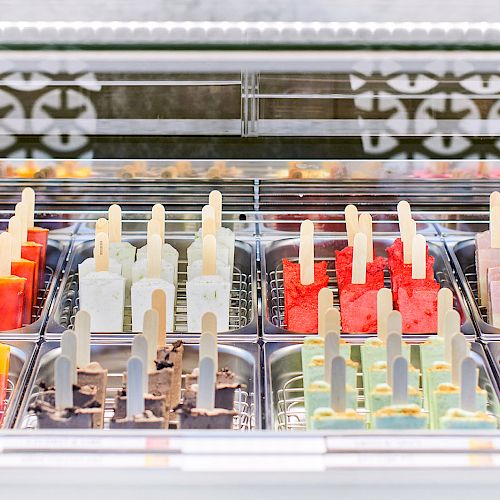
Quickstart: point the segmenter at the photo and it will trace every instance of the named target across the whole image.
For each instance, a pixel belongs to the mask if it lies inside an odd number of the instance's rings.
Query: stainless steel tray
[[[2,341],[2,343],[10,346],[10,359],[7,392],[3,414],[0,411],[0,420],[2,423],[1,428],[11,428],[14,424],[17,413],[27,379],[29,375],[29,369],[37,347],[36,342],[24,341]]]
[[[298,258],[299,239],[273,239],[267,241],[263,240],[263,248],[261,252],[262,265],[262,301],[265,312],[263,329],[265,340],[293,340],[303,338],[304,334],[289,332],[284,323],[284,296],[282,266],[282,259],[287,258],[296,262]],[[435,258],[435,274],[437,281],[451,289],[454,294],[454,306],[460,313],[462,320],[462,332],[468,336],[474,336],[475,332],[473,324],[469,316],[469,311],[461,294],[457,283],[453,275],[449,260],[441,240],[434,238],[428,238],[429,253]],[[334,290],[335,303],[338,307],[338,293],[335,271],[335,251],[343,249],[347,244],[346,238],[333,236],[327,239],[323,237],[315,239],[315,260],[328,260],[329,287]],[[374,236],[375,254],[386,256],[385,248],[392,244],[396,237]],[[386,286],[390,287],[390,276],[386,269]],[[345,334],[346,337],[352,338],[354,334]],[[370,334],[360,335],[362,339]],[[409,339],[413,335],[404,335]]]
[[[493,366],[493,371],[497,379],[498,384],[500,384],[500,342],[492,341],[494,342],[486,342],[485,349],[489,356]]]
[[[478,298],[478,287],[475,258],[475,242],[474,235],[470,234],[461,239],[449,237],[444,239],[446,246],[451,256],[452,261],[462,289],[468,301],[473,318],[477,325],[481,336],[488,339],[500,339],[500,328],[496,328],[488,322],[486,306],[480,306]]]
[[[234,422],[234,429],[241,430],[249,430],[261,428],[260,415],[260,349],[257,343],[219,343],[219,368],[228,368],[234,372],[239,383],[244,384],[245,388],[236,391],[234,408],[237,412]],[[60,342],[46,342],[40,347],[20,409],[15,428],[28,429],[35,429],[37,425],[36,416],[30,413],[29,406],[36,401],[41,383],[53,385],[54,367],[55,360],[60,353]],[[122,385],[122,376],[131,353],[131,342],[113,343],[103,341],[91,344],[91,359],[109,370],[105,412],[105,429],[113,413],[114,398],[118,390]],[[198,365],[199,346],[195,344],[185,343],[185,348],[183,360],[183,374],[191,373]],[[172,415],[172,421],[176,422],[176,416]]]
[[[301,344],[296,342],[281,343],[271,342],[264,344],[265,390],[266,398],[265,407],[267,428],[279,430],[305,430],[304,397],[301,356]],[[500,392],[483,347],[479,342],[473,342],[471,350],[472,356],[479,368],[479,386],[488,392],[488,411],[500,420]],[[364,400],[362,377],[363,372],[359,371],[357,379],[358,403],[362,405]],[[360,341],[355,339],[352,343],[351,356],[354,361],[360,362]],[[418,350],[412,349],[412,363],[415,367],[420,368]],[[411,344],[419,344],[418,340],[410,340]],[[423,342],[426,338],[422,338],[419,342]]]
[[[58,285],[63,267],[68,254],[69,244],[68,240],[63,237],[56,239],[50,237],[48,241],[44,286],[38,290],[37,302],[32,315],[32,323],[25,325],[21,328],[16,330],[0,332],[0,342],[2,339],[25,340],[38,340],[41,335],[50,310],[50,306]]]
[[[257,303],[256,292],[256,268],[255,247],[252,242],[237,241],[235,249],[235,264],[231,296],[230,319],[230,331],[218,334],[221,339],[242,340],[256,339],[258,335],[257,316],[255,308]],[[45,338],[52,340],[59,339],[63,331],[74,326],[74,318],[79,306],[78,283],[78,264],[93,254],[94,240],[82,239],[76,239],[65,272],[60,288],[53,305],[49,321],[46,329]],[[185,338],[191,336],[198,339],[199,334],[188,334],[187,328],[186,293],[187,261],[187,248],[193,240],[193,235],[175,235],[168,238],[168,242],[179,251],[179,270],[174,337]],[[123,239],[139,248],[146,244],[146,237],[129,236],[124,235]],[[129,305],[125,310],[124,333],[131,333],[131,309]],[[102,336],[119,339],[120,334],[115,334],[103,332]]]

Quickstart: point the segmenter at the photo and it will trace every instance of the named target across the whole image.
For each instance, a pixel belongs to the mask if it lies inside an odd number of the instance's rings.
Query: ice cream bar
[[[371,412],[375,412],[387,406],[391,406],[393,398],[393,394],[392,387],[386,383],[376,385],[369,395],[370,401],[368,406]],[[418,388],[408,386],[408,403],[422,407],[422,395]]]
[[[352,409],[347,409],[343,412],[337,412],[330,408],[317,408],[311,418],[311,426],[312,430],[346,430],[365,429],[365,420],[363,416]]]
[[[25,204],[27,212],[27,240],[42,245],[40,256],[39,273],[38,281],[43,285],[46,265],[46,260],[49,230],[41,227],[36,227],[34,224],[35,194],[34,190],[28,187],[23,190],[22,195],[22,202]]]
[[[132,283],[135,283],[147,277],[148,271],[148,263],[147,259],[141,259],[134,262],[132,269]],[[174,270],[171,263],[161,259],[160,278],[161,279],[175,285],[175,281]]]
[[[203,260],[197,260],[188,265],[187,270],[187,280],[190,281],[203,275]],[[219,260],[217,260],[216,265],[216,274],[223,278],[227,283],[232,283],[232,270],[229,265],[226,264]]]
[[[152,295],[155,290],[160,289],[164,291],[166,296],[166,301],[165,318],[167,331],[172,332],[174,329],[174,317],[175,287],[172,283],[161,279],[161,240],[159,235],[155,234],[150,237],[148,245],[148,260],[147,277],[133,284],[131,293],[132,311],[132,327],[133,331],[142,331],[144,315],[147,310],[151,308],[152,302]]]
[[[33,308],[36,304],[37,293],[38,291],[35,287],[35,262],[21,258],[22,232],[22,222],[19,217],[15,216],[9,220],[9,233],[12,237],[11,270],[11,274],[26,279],[24,291],[23,310],[23,317],[22,322],[26,325],[32,323],[32,318]]]
[[[165,421],[163,417],[156,417],[153,412],[149,410],[145,410],[143,413],[132,416],[134,417],[120,419],[113,417],[110,422],[110,429],[163,429],[165,426]]]
[[[10,358],[10,347],[4,344],[0,344],[0,427],[2,422],[5,408],[4,407],[7,395],[8,381]]]
[[[24,292],[26,285],[26,279],[11,274],[12,236],[8,233],[2,233],[0,236],[0,331],[16,329],[22,327],[22,322],[24,302]]]
[[[208,235],[204,237],[203,246],[203,275],[186,282],[187,304],[188,333],[197,333],[201,332],[201,318],[206,312],[210,312],[214,313],[217,319],[217,324],[218,332],[224,332],[229,331],[229,321],[230,291],[232,286],[220,276],[216,274],[216,244],[214,235]]]
[[[88,312],[91,317],[91,332],[123,332],[123,327],[125,292],[125,277],[109,272],[108,236],[100,232],[96,237],[95,260],[95,271],[80,278],[79,296],[80,300],[80,309]]]
[[[325,350],[325,340],[318,336],[305,337],[301,350],[302,367],[307,367],[311,362],[313,357],[320,356],[324,356]],[[350,344],[345,341],[346,340],[340,339],[339,352],[345,359],[350,359]]]
[[[494,416],[478,411],[468,411],[458,408],[451,408],[446,412],[445,416],[441,418],[440,428],[446,430],[492,430],[497,428],[497,420]]]
[[[403,405],[392,405],[381,409],[374,413],[373,428],[378,429],[397,429],[416,430],[425,429],[427,426],[427,417],[418,405],[407,404]]]
[[[293,263],[283,258],[283,276],[284,282],[285,322],[288,330],[297,332],[310,333],[318,333],[318,298],[320,291],[328,285],[327,261],[314,263],[314,227],[312,222],[308,220],[302,222],[299,253],[299,263]]]
[[[307,387],[312,383],[319,380],[326,380],[325,375],[325,360],[324,356],[314,356],[311,361],[304,369],[304,386]],[[346,376],[347,384],[356,387],[356,381],[358,369],[358,363],[348,359],[346,361]]]
[[[183,369],[183,359],[184,347],[182,341],[178,340],[171,345],[165,345],[164,341],[163,344],[158,346],[157,355],[157,359],[158,367],[167,364],[168,366],[173,365],[173,374],[170,398],[170,407],[174,408],[179,404],[181,396],[182,377]]]

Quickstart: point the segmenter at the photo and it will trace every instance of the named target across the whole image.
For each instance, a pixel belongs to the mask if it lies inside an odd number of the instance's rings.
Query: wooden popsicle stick
[[[212,190],[209,195],[209,205],[214,208],[215,218],[215,229],[218,230],[222,225],[222,195],[220,191],[216,190]]]
[[[359,228],[358,211],[355,205],[350,204],[346,206],[344,211],[345,217],[346,229],[348,242],[348,246],[351,247],[354,245],[354,240],[355,234],[359,232]]]
[[[146,337],[142,334],[136,334],[133,340],[131,352],[131,356],[139,358],[141,361],[144,374],[144,378],[143,379],[144,383],[142,393],[144,394],[148,392],[148,380],[147,373],[148,369],[147,365],[148,355],[148,343]]]
[[[54,371],[55,385],[55,404],[57,409],[62,410],[73,407],[73,386],[72,388],[71,362],[69,358],[61,355],[56,358]]]
[[[424,236],[418,234],[413,238],[412,251],[412,279],[426,279],[426,241]]]
[[[146,339],[147,343],[147,369],[151,371],[155,370],[155,362],[157,350],[157,333],[159,320],[157,311],[153,309],[150,309],[145,312],[144,316],[143,325],[143,334]]]
[[[340,355],[340,334],[335,331],[328,331],[325,337],[325,341],[324,348],[325,346],[324,363],[324,375],[326,383],[331,383],[331,367],[332,361],[335,357]]]
[[[215,403],[215,392],[216,372],[213,358],[209,357],[205,357],[200,360],[199,366],[198,387],[196,406],[198,408],[210,411],[214,409]]]
[[[402,226],[403,226],[408,223],[408,221],[412,219],[411,207],[409,203],[405,200],[402,200],[398,203],[397,208],[398,218],[400,230],[401,233]]]
[[[300,280],[302,285],[309,285],[314,283],[314,226],[313,222],[309,220],[304,220],[301,225],[300,232],[299,263],[300,265]]]
[[[412,219],[403,224],[401,235],[403,246],[403,258],[404,264],[412,264],[413,246],[413,240],[416,235],[416,222]]]
[[[462,361],[468,354],[468,349],[467,342],[464,336],[460,333],[454,333],[451,339],[451,343],[452,361],[451,365],[452,383],[457,386],[461,385],[460,384],[460,374]]]
[[[331,331],[336,332],[340,334],[341,330],[341,320],[340,313],[338,309],[334,307],[331,307],[326,311],[324,319],[325,327],[325,332],[329,332]]]
[[[402,334],[402,314],[398,311],[394,310],[389,313],[387,317],[387,330],[388,334],[395,332],[395,333]]]
[[[158,222],[160,227],[160,235],[162,240],[162,244],[165,240],[165,209],[163,205],[158,203],[159,204],[155,204],[152,208],[152,220],[154,220]]]
[[[201,327],[200,347],[199,358],[200,360],[206,356],[213,358],[216,371],[218,370],[218,346],[217,323],[217,318],[215,314],[210,312],[207,312],[202,316]]]
[[[216,231],[216,221],[214,209],[209,205],[205,205],[202,209],[202,238],[208,235],[214,235],[215,237]]]
[[[11,274],[12,243],[12,236],[8,232],[4,232],[0,234],[0,276],[10,276]]]
[[[327,310],[331,307],[333,307],[334,299],[333,294],[333,290],[328,288],[324,288],[319,291],[318,296],[318,334],[320,337],[324,337],[326,332],[325,327],[325,315]]]
[[[61,337],[61,354],[69,359],[71,364],[71,383],[76,385],[77,381],[77,369],[76,371],[77,363],[77,337],[74,331],[70,330],[66,330]]]
[[[407,359],[403,356],[398,356],[393,360],[392,369],[392,381],[391,385],[392,389],[392,401],[393,405],[402,405],[407,404],[408,400],[408,364]]]
[[[77,339],[77,367],[82,368],[86,367],[90,362],[91,358],[90,349],[91,331],[90,333],[91,317],[87,311],[81,310],[76,313],[75,320],[75,331]]]
[[[216,239],[213,234],[209,234],[203,238],[202,256],[203,262],[203,276],[212,276],[216,275]]]
[[[438,295],[438,315],[437,334],[442,337],[444,337],[444,326],[445,316],[448,311],[453,310],[453,292],[448,288],[444,287],[439,290]]]
[[[366,235],[367,241],[367,262],[371,263],[374,259],[373,246],[373,239],[372,220],[372,216],[368,213],[362,213],[359,218],[359,231]]]
[[[477,377],[477,369],[475,361],[469,356],[462,359],[460,373],[460,406],[464,411],[476,412],[476,399]]]
[[[393,332],[387,335],[387,383],[391,386],[393,378],[392,376],[393,362],[397,357],[402,355],[402,334],[395,332]]]
[[[21,202],[22,203],[17,203],[15,207],[15,216],[19,217],[21,221],[21,237],[22,243],[28,242],[27,241],[28,224],[27,217],[26,208],[25,204]]]
[[[22,190],[22,202],[26,205],[27,223],[27,228],[34,228],[35,197],[35,192],[32,188],[28,187]]]
[[[147,382],[147,378],[144,373],[144,364],[142,359],[136,356],[132,356],[127,363],[127,399],[126,403],[127,419],[132,420],[135,416],[143,414],[145,409],[144,387]]]
[[[158,314],[157,341],[157,348],[164,348],[167,342],[166,335],[167,331],[166,320],[166,305],[167,299],[165,291],[162,289],[155,289],[152,294],[152,307]]]
[[[11,256],[12,260],[17,260],[21,259],[22,235],[22,228],[21,226],[22,222],[18,216],[12,216],[9,221],[8,232],[12,238]]]
[[[331,362],[330,369],[331,373],[330,378],[331,382],[330,385],[331,395],[330,393],[331,401],[331,408],[336,412],[345,412],[346,408],[346,362],[342,356],[335,356]]]
[[[98,272],[109,271],[109,242],[108,235],[104,233],[100,233],[96,235],[95,242],[94,254],[95,264],[95,271]]]
[[[490,228],[491,244],[491,248],[500,248],[500,204],[492,208],[490,212]]]
[[[122,238],[122,213],[121,208],[118,204],[114,204],[109,207],[108,213],[109,225],[109,239],[110,243],[117,243],[121,242]]]
[[[160,235],[155,234],[150,237],[147,246],[147,277],[154,279],[159,279],[161,275],[161,266],[162,262],[161,258],[162,244]]]
[[[99,218],[96,222],[95,233],[95,235],[102,233],[108,234],[108,238],[109,236],[109,224],[107,219],[103,218]]]
[[[444,325],[444,331],[445,353],[445,361],[451,365],[452,361],[452,345],[451,340],[453,335],[457,333],[461,333],[460,327],[461,325],[461,321],[460,314],[455,310],[450,310],[445,314]]]
[[[381,288],[377,293],[377,334],[381,341],[385,341],[387,337],[388,329],[388,315],[392,312],[393,308],[393,302],[392,291],[387,288]]]
[[[500,206],[500,193],[499,191],[495,191],[490,194],[490,210],[495,206]]]
[[[352,284],[364,284],[366,283],[367,241],[366,235],[358,232],[355,236],[354,241],[353,251],[352,274]]]
[[[150,219],[147,224],[147,237],[148,239],[155,234],[160,236],[161,239],[161,222],[155,219]]]

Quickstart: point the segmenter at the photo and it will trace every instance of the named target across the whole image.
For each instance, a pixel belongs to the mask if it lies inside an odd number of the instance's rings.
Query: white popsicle
[[[217,322],[218,332],[225,332],[229,330],[229,315],[230,293],[231,285],[220,276],[216,274],[216,241],[214,235],[209,235],[204,238],[203,251],[203,275],[186,282],[188,329],[188,333],[197,333],[201,332],[201,317],[207,312],[211,312],[215,314],[217,318]]]
[[[125,295],[125,277],[109,271],[109,249],[108,236],[100,232],[96,237],[95,260],[95,270],[79,278],[79,289],[80,309],[87,311],[91,317],[91,332],[122,332],[123,326]]]
[[[152,302],[152,295],[155,289],[163,289],[167,297],[166,318],[166,323],[167,331],[172,332],[174,327],[175,286],[170,282],[161,279],[161,237],[157,234],[150,237],[148,248],[148,268],[147,277],[134,283],[131,290],[132,316],[132,328],[134,332],[143,331],[143,325],[144,315],[147,310],[151,308]]]

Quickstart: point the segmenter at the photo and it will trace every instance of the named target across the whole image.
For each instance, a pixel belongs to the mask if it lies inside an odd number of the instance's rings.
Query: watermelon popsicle
[[[0,331],[13,330],[22,327],[23,304],[24,298],[24,289],[26,285],[26,279],[12,275],[11,270],[12,238],[9,233],[2,233],[0,236]]]
[[[24,291],[23,312],[23,317],[22,322],[26,325],[32,323],[32,315],[36,300],[37,295],[37,291],[34,287],[35,283],[35,262],[21,258],[22,221],[16,215],[9,220],[9,233],[12,237],[11,271],[12,275],[27,279],[26,280]]]
[[[1,426],[3,419],[5,408],[5,402],[7,398],[8,381],[10,358],[10,347],[4,344],[0,344],[0,426]]]
[[[293,263],[283,258],[283,277],[284,281],[285,323],[290,331],[306,333],[316,333],[318,329],[318,297],[320,290],[328,286],[327,261],[314,263],[314,225],[309,219],[301,224],[299,255],[299,263]]]
[[[35,191],[31,188],[28,187],[23,190],[22,195],[22,201],[26,207],[27,221],[27,240],[42,245],[40,256],[40,260],[38,272],[38,279],[41,284],[43,284],[44,280],[48,239],[49,230],[41,227],[36,227],[34,223],[35,199]]]

